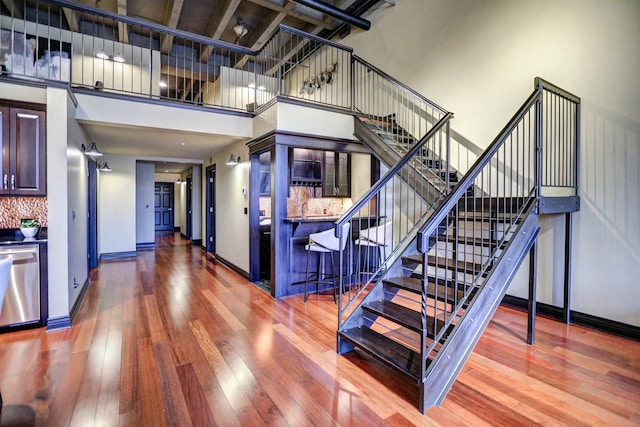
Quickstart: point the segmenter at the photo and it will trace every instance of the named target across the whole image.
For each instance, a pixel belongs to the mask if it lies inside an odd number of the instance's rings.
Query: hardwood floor
[[[359,425],[443,425],[447,426],[518,425],[640,425],[640,343],[539,317],[535,347],[526,346],[526,313],[500,307],[444,403],[421,416],[415,405],[414,387],[366,357],[336,355],[336,307],[330,296],[311,296],[306,304],[298,296],[275,302],[269,295],[224,266],[208,261],[203,252],[170,233],[158,236],[155,251],[139,251],[137,259],[103,262],[91,275],[91,284],[75,325],[69,330],[47,333],[39,329],[0,335],[0,387],[5,401],[1,425],[96,426],[148,426]]]

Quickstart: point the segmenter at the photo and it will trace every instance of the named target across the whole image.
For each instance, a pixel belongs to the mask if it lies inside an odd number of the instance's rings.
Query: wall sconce
[[[234,166],[238,164],[240,162],[240,158],[238,155],[237,159],[232,153],[230,157],[230,158],[226,163],[226,165],[230,166]]]
[[[109,166],[107,162],[106,161],[103,165],[98,164],[98,170],[102,172],[111,172],[112,170]]]
[[[81,146],[81,151],[82,151],[84,155],[91,157],[99,157],[103,155],[97,148],[95,143],[93,142],[89,145],[88,149],[83,143]]]

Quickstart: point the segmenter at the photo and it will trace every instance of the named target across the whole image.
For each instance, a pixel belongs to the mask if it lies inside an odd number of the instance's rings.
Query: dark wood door
[[[42,196],[46,195],[46,177],[45,112],[16,108],[11,108],[10,113],[11,130],[10,141],[10,164],[9,191],[15,195],[33,195]]]
[[[155,231],[172,231],[174,228],[174,215],[173,211],[174,205],[174,183],[155,183],[154,206],[155,204]]]
[[[214,164],[206,169],[207,182],[206,195],[206,248],[207,252],[215,254],[215,223],[216,207],[215,202],[216,196],[216,168]]]

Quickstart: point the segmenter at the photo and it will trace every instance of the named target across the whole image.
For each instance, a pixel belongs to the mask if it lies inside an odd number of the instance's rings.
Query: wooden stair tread
[[[422,329],[421,313],[406,307],[387,300],[379,300],[363,305],[363,310],[371,312],[384,318],[395,322],[415,332],[421,333]],[[442,320],[428,316],[426,317],[427,325],[427,336],[433,339],[434,322],[437,322],[437,329],[440,330],[445,325]]]
[[[393,340],[366,327],[359,327],[340,332],[340,336],[384,363],[398,370],[418,382],[420,374],[420,355],[414,351]]]
[[[447,269],[447,270],[456,271],[472,274],[479,273],[482,269],[482,264],[462,261],[455,262],[445,257],[436,257],[429,254],[427,261],[429,265]],[[403,265],[404,263],[411,264],[422,264],[422,255],[410,255],[402,257]]]
[[[427,296],[443,301],[449,301],[447,302],[458,301],[464,294],[464,292],[460,290],[455,290],[451,287],[449,287],[429,281],[427,287]],[[383,280],[383,283],[388,286],[393,286],[417,294],[422,294],[422,282],[421,278],[401,276]]]

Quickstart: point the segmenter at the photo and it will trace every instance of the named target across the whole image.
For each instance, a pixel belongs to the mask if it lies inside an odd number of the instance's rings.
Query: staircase
[[[441,403],[501,301],[513,277],[527,254],[534,253],[538,231],[538,213],[545,190],[558,184],[546,182],[542,170],[575,168],[575,158],[567,160],[569,166],[545,156],[545,147],[561,145],[575,147],[578,134],[560,135],[547,129],[576,127],[580,99],[538,78],[535,90],[488,148],[464,174],[454,169],[449,154],[448,124],[450,112],[436,117],[426,113],[424,122],[432,123],[421,138],[415,137],[398,114],[359,114],[356,119],[356,135],[390,170],[336,224],[336,229],[350,221],[355,239],[367,239],[367,230],[376,224],[363,223],[363,215],[380,217],[379,222],[392,221],[394,231],[373,274],[353,270],[363,263],[352,260],[362,255],[355,248],[340,254],[343,268],[339,305],[338,352],[362,351],[400,373],[416,385],[419,395],[419,409],[423,412],[429,407]],[[556,109],[542,110],[549,97],[576,111],[567,123],[567,117],[554,117]],[[575,201],[575,191],[567,200]],[[559,201],[555,206],[570,205]]]

